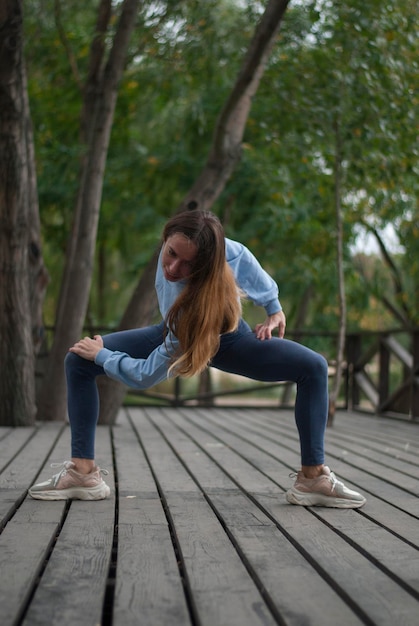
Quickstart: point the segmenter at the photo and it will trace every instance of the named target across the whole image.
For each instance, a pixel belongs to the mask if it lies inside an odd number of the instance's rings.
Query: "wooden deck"
[[[0,622],[2,626],[97,626],[256,626],[260,625],[327,626],[375,625],[419,626],[419,424],[343,412],[336,415],[335,426],[327,432],[327,460],[340,479],[366,494],[368,501],[362,510],[307,509],[286,504],[282,493],[294,482],[287,475],[299,466],[298,440],[291,412],[268,409],[193,409],[144,408],[121,411],[117,426],[98,428],[97,457],[101,466],[110,470],[111,499],[97,502],[42,502],[27,498],[27,487],[52,475],[48,464],[68,459],[69,428],[61,423],[48,423],[36,428],[0,429]]]

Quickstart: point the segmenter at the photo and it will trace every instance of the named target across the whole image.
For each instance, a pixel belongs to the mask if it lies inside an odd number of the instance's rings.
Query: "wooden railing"
[[[419,420],[419,327],[408,331],[399,329],[373,332],[367,331],[348,334],[346,338],[346,357],[343,380],[337,408],[360,410],[380,415],[394,415],[413,420]],[[262,383],[237,377],[229,378],[235,382],[224,382],[230,375],[222,374],[224,384],[220,384],[218,371],[210,368],[199,378],[185,380],[177,378],[148,391],[128,390],[127,403],[160,404],[171,406],[195,405],[206,406],[227,404],[231,406],[268,405],[286,408],[293,408],[295,397],[295,386],[289,383]],[[287,331],[287,338],[295,339],[321,352],[328,359],[330,379],[334,376],[335,366],[333,359],[335,354],[336,335],[329,333],[316,333],[309,331]],[[38,368],[38,375],[42,377],[42,363],[48,356],[47,351],[40,355],[41,364]],[[87,334],[96,334],[100,329],[86,329]],[[113,330],[101,328],[100,332],[104,334]]]
[[[346,344],[347,364],[347,388],[346,392],[348,407],[352,409],[361,409],[366,407],[378,414],[385,414],[389,413],[407,416],[412,419],[419,419],[419,328],[409,331],[397,330],[373,333],[358,333],[348,335]]]
[[[339,400],[339,408],[358,410],[374,413],[379,415],[390,414],[412,419],[419,419],[419,329],[408,331],[396,329],[392,331],[378,332],[362,332],[348,334],[346,340],[346,358],[341,392]],[[294,403],[293,385],[285,383],[266,384],[260,383],[237,384],[233,389],[221,390],[217,389],[210,379],[215,375],[210,368],[192,391],[186,389],[183,379],[173,379],[171,392],[162,393],[151,391],[133,393],[144,398],[177,406],[196,404],[207,406],[214,404],[220,405],[226,402],[240,406],[266,404],[266,397],[273,390],[278,390],[271,400],[272,406],[292,407]],[[295,334],[302,343],[310,344],[310,338],[314,336],[311,332],[298,331],[286,334],[289,339]],[[323,351],[329,362],[329,377],[334,377],[333,347]],[[325,343],[334,346],[337,338],[332,334],[322,333]]]

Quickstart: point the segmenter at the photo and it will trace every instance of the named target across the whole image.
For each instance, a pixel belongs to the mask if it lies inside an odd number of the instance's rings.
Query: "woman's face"
[[[197,245],[181,233],[176,233],[167,238],[163,246],[162,261],[163,272],[166,279],[172,282],[174,282],[188,278],[191,273],[194,260],[197,254]]]

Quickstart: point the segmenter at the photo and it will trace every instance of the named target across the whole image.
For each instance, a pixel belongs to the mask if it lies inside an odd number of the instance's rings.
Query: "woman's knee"
[[[313,351],[309,366],[311,375],[314,376],[327,379],[328,377],[328,363],[326,358],[322,355]]]
[[[90,361],[72,352],[68,352],[64,360],[64,365],[67,376],[81,373],[85,374],[91,371],[95,375],[95,370],[99,367],[92,361]]]
[[[83,366],[83,361],[85,361],[85,359],[74,353],[70,352],[68,352],[65,357],[64,362],[65,372],[69,373],[78,369],[82,366]]]
[[[67,353],[64,360],[64,365],[66,370],[70,369],[75,366],[76,366],[79,361],[81,358],[80,356],[76,354],[71,352],[67,352]]]

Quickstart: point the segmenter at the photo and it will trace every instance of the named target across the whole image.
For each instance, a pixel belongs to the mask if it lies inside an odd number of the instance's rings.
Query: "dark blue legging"
[[[295,417],[300,439],[302,465],[316,465],[324,463],[324,436],[327,419],[328,403],[328,377],[327,362],[322,356],[306,347],[290,340],[275,338],[262,341],[257,338],[247,323],[242,320],[237,331],[222,336],[219,350],[210,365],[223,371],[237,374],[260,381],[269,382],[289,381],[297,383],[297,393],[295,407]],[[65,360],[68,396],[68,410],[72,436],[72,458],[94,459],[95,433],[99,410],[99,404],[96,377],[104,373],[103,367],[69,352]],[[111,350],[124,352],[135,358],[146,358],[164,339],[164,322],[158,325],[109,334],[103,338],[105,347]]]

